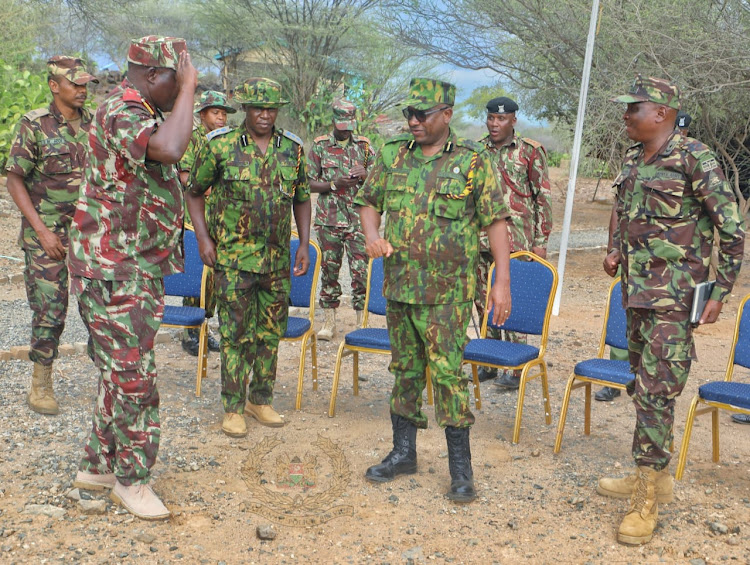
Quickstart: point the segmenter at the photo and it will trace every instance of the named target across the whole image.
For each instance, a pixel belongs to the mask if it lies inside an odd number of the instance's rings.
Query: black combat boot
[[[447,426],[445,432],[447,442],[451,480],[450,492],[446,496],[451,500],[461,503],[467,503],[473,501],[477,496],[473,481],[473,474],[471,464],[470,439],[470,428],[466,427],[462,428]]]
[[[414,423],[398,415],[391,414],[393,433],[393,449],[382,462],[367,469],[365,476],[367,480],[375,482],[387,482],[402,474],[413,474],[417,472],[416,436],[417,428]]]
[[[195,329],[187,329],[187,336],[182,338],[182,347],[185,352],[192,356],[197,357],[199,352],[199,330]]]

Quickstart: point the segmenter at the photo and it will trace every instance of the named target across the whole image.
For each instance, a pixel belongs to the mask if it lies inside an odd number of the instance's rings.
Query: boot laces
[[[639,513],[643,511],[645,507],[648,494],[648,474],[639,471],[634,491],[631,500],[631,509]]]

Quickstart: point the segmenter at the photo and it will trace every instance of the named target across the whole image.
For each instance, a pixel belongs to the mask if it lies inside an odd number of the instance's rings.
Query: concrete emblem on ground
[[[339,504],[339,500],[346,490],[351,480],[351,472],[349,463],[340,447],[328,438],[318,435],[315,441],[309,444],[312,450],[305,450],[302,454],[294,452],[297,446],[291,448],[275,434],[264,438],[250,449],[249,456],[242,469],[243,478],[251,493],[250,511],[282,525],[305,527],[321,524],[342,516],[353,516],[353,507]]]

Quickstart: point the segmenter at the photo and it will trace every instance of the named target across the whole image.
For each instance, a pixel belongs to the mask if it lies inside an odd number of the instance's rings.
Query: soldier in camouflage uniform
[[[92,115],[83,107],[87,96],[87,83],[99,81],[87,72],[81,59],[57,55],[48,61],[48,84],[54,98],[48,107],[34,110],[26,114],[19,123],[6,165],[8,191],[23,215],[19,243],[24,252],[25,262],[24,276],[28,302],[32,312],[31,343],[29,357],[33,364],[32,383],[26,400],[31,409],[42,414],[59,414],[59,407],[54,395],[52,376],[53,363],[58,355],[59,340],[64,328],[68,302],[68,270],[66,262],[68,231],[77,199],[86,152],[86,143]]]
[[[216,91],[204,91],[201,96],[194,112],[199,115],[199,123],[193,130],[188,147],[179,164],[179,173],[182,184],[186,187],[189,174],[193,167],[197,153],[205,142],[208,133],[226,126],[227,114],[236,113],[235,109],[229,105],[224,94]],[[211,270],[206,278],[205,291],[205,307],[207,319],[212,317],[216,306],[215,299],[213,273]],[[189,354],[197,357],[199,350],[199,331],[195,329],[187,329],[182,340],[182,347]],[[208,349],[215,352],[219,352],[219,343],[209,330],[207,341]],[[200,307],[200,298],[184,297],[182,306]],[[192,222],[186,209],[185,221],[186,229],[192,229]]]
[[[619,528],[618,542],[635,545],[645,543],[651,539],[658,515],[658,502],[672,500],[672,478],[667,469],[671,456],[675,401],[685,386],[695,350],[689,317],[695,286],[708,278],[714,230],[719,234],[719,257],[715,286],[700,318],[700,325],[715,322],[729,297],[740,268],[744,246],[744,234],[740,214],[731,189],[712,151],[702,143],[675,130],[675,118],[680,105],[678,88],[665,80],[638,76],[627,94],[612,100],[628,104],[623,116],[628,137],[636,143],[626,153],[621,173],[615,180],[617,225],[613,237],[613,246],[604,261],[605,271],[613,277],[620,265],[624,307],[627,312],[630,365],[635,378],[627,387],[637,412],[632,451],[638,469],[636,474],[622,479],[601,478],[597,490],[600,494],[617,497],[630,496],[631,506]]]
[[[153,345],[164,312],[164,276],[178,272],[184,265],[180,242],[183,219],[182,191],[175,166],[186,149],[192,129],[193,98],[198,78],[182,39],[149,36],[133,41],[128,52],[128,78],[112,91],[97,110],[89,138],[89,153],[70,235],[71,288],[78,298],[81,316],[89,331],[89,354],[101,373],[92,429],[74,486],[97,490],[112,489],[111,498],[142,519],[165,519],[170,513],[149,486],[150,470],[156,461],[160,435],[159,403]],[[166,120],[161,112],[171,112]]]
[[[446,429],[451,485],[447,497],[457,502],[470,502],[475,498],[469,436],[474,417],[470,409],[467,380],[460,369],[475,290],[480,228],[487,228],[490,246],[499,270],[491,291],[490,306],[495,306],[494,322],[502,324],[510,314],[508,212],[490,156],[481,144],[457,137],[450,127],[456,87],[433,79],[416,78],[411,81],[409,98],[402,103],[411,133],[391,138],[382,148],[365,183],[355,199],[360,212],[369,257],[384,257],[385,276],[383,293],[387,299],[387,323],[393,351],[390,371],[396,376],[390,403],[394,447],[382,463],[368,468],[366,478],[380,483],[417,470],[416,429],[427,427],[427,418],[420,410],[427,369],[435,390],[435,413],[438,424]],[[380,214],[386,212],[384,237],[379,236]]]
[[[481,140],[491,155],[507,187],[505,199],[511,215],[508,224],[511,252],[530,251],[545,259],[547,245],[552,226],[552,215],[546,151],[539,142],[521,136],[515,132],[517,103],[508,97],[499,97],[489,101],[486,106],[488,135]],[[475,303],[481,320],[483,316],[489,270],[493,260],[484,233],[480,240],[480,257],[477,274],[478,280]],[[503,389],[518,390],[521,371],[505,372],[494,383]],[[482,367],[479,371],[479,381],[485,381],[497,377],[497,369]],[[517,343],[526,343],[526,334],[505,331],[505,340]],[[502,338],[500,330],[490,328],[489,336],[498,339]]]
[[[322,250],[321,290],[319,303],[325,314],[325,324],[316,337],[327,342],[335,337],[336,327],[335,313],[340,303],[341,287],[338,279],[345,251],[349,260],[352,290],[352,305],[357,317],[357,327],[360,326],[366,291],[367,256],[358,214],[352,202],[359,186],[364,182],[373,154],[368,138],[352,133],[356,126],[356,106],[347,100],[337,99],[332,106],[334,116],[332,133],[315,139],[308,158],[310,192],[319,193],[315,216],[316,234]]]
[[[245,122],[235,130],[216,130],[208,134],[208,141],[199,152],[188,183],[187,204],[193,219],[201,257],[205,264],[214,268],[221,343],[222,402],[225,412],[222,424],[222,431],[231,437],[242,437],[248,434],[243,414],[246,410],[262,425],[274,427],[283,426],[283,421],[272,405],[280,339],[286,330],[289,294],[291,289],[290,264],[291,219],[293,210],[299,234],[300,245],[295,258],[294,275],[304,275],[309,267],[309,236],[311,209],[302,141],[295,135],[274,126],[279,107],[287,103],[277,82],[264,78],[250,78],[235,90],[235,100],[241,104],[246,113]],[[206,222],[204,194],[212,186],[213,200]]]

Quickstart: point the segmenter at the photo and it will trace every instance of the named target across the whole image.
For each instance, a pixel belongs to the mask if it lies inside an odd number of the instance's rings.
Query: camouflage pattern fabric
[[[201,93],[199,100],[196,104],[194,112],[199,113],[203,110],[209,108],[220,108],[225,110],[229,114],[234,114],[237,110],[230,105],[229,104],[225,95],[219,91],[208,90]]]
[[[427,416],[421,411],[422,393],[426,385],[425,372],[428,367],[435,395],[435,417],[439,426],[469,427],[475,420],[470,408],[468,381],[461,369],[463,350],[468,342],[467,329],[471,311],[471,301],[450,304],[422,305],[410,304],[389,300],[387,304],[387,322],[391,343],[398,345],[392,348],[392,360],[388,369],[396,376],[390,400],[391,413],[399,415],[411,421],[419,428],[427,428]]]
[[[355,129],[357,124],[356,119],[356,106],[350,101],[342,98],[338,98],[333,101],[332,105],[333,119],[334,125],[337,129],[350,131]]]
[[[74,84],[80,86],[84,85],[91,81],[97,83],[100,81],[93,75],[88,73],[84,63],[80,58],[72,57],[62,55],[58,55],[50,58],[47,62],[47,70],[50,75],[64,77]]]
[[[204,125],[201,123],[192,131],[186,150],[178,164],[178,170],[181,172],[190,172],[194,165],[197,154],[200,149],[207,141],[206,136],[208,132]],[[185,225],[192,225],[187,206],[184,206],[184,221]],[[210,208],[210,192],[207,198],[206,207]]]
[[[651,162],[643,164],[641,156],[643,148],[639,143],[630,148],[625,157],[622,170],[615,182],[618,224],[613,235],[613,245],[620,250],[622,273],[623,306],[627,308],[642,308],[664,310],[690,311],[695,285],[708,279],[714,227],[718,230],[720,252],[715,286],[710,298],[726,302],[741,266],[744,247],[744,234],[740,213],[733,194],[713,153],[701,142],[674,132]]]
[[[288,266],[286,270],[273,273],[258,274],[234,269],[215,271],[216,288],[221,342],[221,352],[222,402],[225,412],[243,413],[250,375],[252,375],[247,397],[252,404],[270,405],[273,401],[273,391],[276,375],[279,340],[286,330],[288,310],[288,296],[292,286]]]
[[[636,411],[636,422],[633,440],[632,452],[637,465],[648,466],[659,471],[667,467],[671,458],[670,448],[673,437],[674,414],[676,399],[681,393],[687,381],[692,359],[696,358],[691,324],[689,324],[689,312],[682,311],[629,308],[627,314],[629,333],[628,340],[631,369],[636,378],[628,384],[627,391],[633,401]]]
[[[110,280],[130,280],[162,277],[182,270],[183,256],[180,242],[183,217],[183,202],[181,186],[174,166],[146,160],[146,151],[149,139],[163,119],[160,112],[152,108],[126,79],[104,101],[97,111],[89,139],[90,149],[71,230],[70,272],[82,277]]]
[[[399,106],[409,107],[410,106],[418,110],[427,110],[441,104],[454,105],[455,101],[456,87],[452,84],[438,80],[426,78],[414,78],[410,80],[409,93],[406,100],[402,101]]]
[[[64,248],[68,247],[68,232],[77,199],[86,153],[86,141],[91,124],[91,115],[85,109],[81,109],[81,125],[77,132],[64,118],[53,101],[48,108],[35,110],[25,115],[18,124],[5,169],[21,176],[35,210],[46,227],[59,237]],[[27,219],[22,215],[19,244],[24,251],[25,264],[24,277],[29,305],[32,311],[31,343],[29,357],[32,362],[49,365],[57,358],[60,336],[64,330],[68,301],[68,269],[66,260],[54,260],[47,255]]]
[[[114,472],[121,484],[129,485],[147,482],[150,468],[155,464],[160,438],[159,396],[156,384],[157,376],[153,350],[154,340],[163,316],[164,289],[162,279],[145,279],[126,281],[113,281],[72,276],[71,288],[78,298],[80,315],[89,332],[89,355],[101,372],[92,428],[80,466],[80,470],[99,474]]]
[[[627,94],[611,99],[611,101],[626,103],[635,103],[648,101],[664,105],[680,111],[680,92],[678,87],[666,80],[652,77],[644,77],[637,75]]]
[[[162,67],[176,70],[180,55],[188,50],[184,39],[172,37],[163,37],[151,35],[152,36],[146,36],[132,42],[127,55],[127,62],[149,67]]]
[[[349,263],[352,291],[352,308],[357,311],[363,310],[366,293],[366,286],[368,259],[365,249],[365,238],[358,226],[343,227],[319,226],[316,231],[322,254],[321,261],[321,286],[319,303],[322,308],[339,308],[342,291],[339,281],[339,275],[345,252]]]
[[[270,79],[259,77],[253,77],[245,81],[234,90],[234,99],[238,104],[262,108],[278,108],[289,103],[289,101],[283,98],[282,86],[277,82]]]
[[[394,247],[394,254],[384,259],[385,280],[384,295],[387,299],[414,304],[446,304],[470,301],[475,298],[480,229],[509,216],[503,197],[503,191],[486,150],[479,143],[459,138],[451,131],[445,147],[433,156],[425,157],[409,133],[387,141],[376,158],[367,180],[354,199],[355,205],[372,207],[380,213],[385,212],[384,238]]]
[[[213,203],[206,216],[209,232],[216,245],[216,269],[233,269],[256,273],[289,272],[292,210],[293,202],[306,202],[310,197],[302,145],[291,139],[281,130],[275,129],[265,155],[261,152],[243,123],[241,127],[213,138],[200,149],[188,183],[188,190],[195,195],[203,194],[211,187]]]

